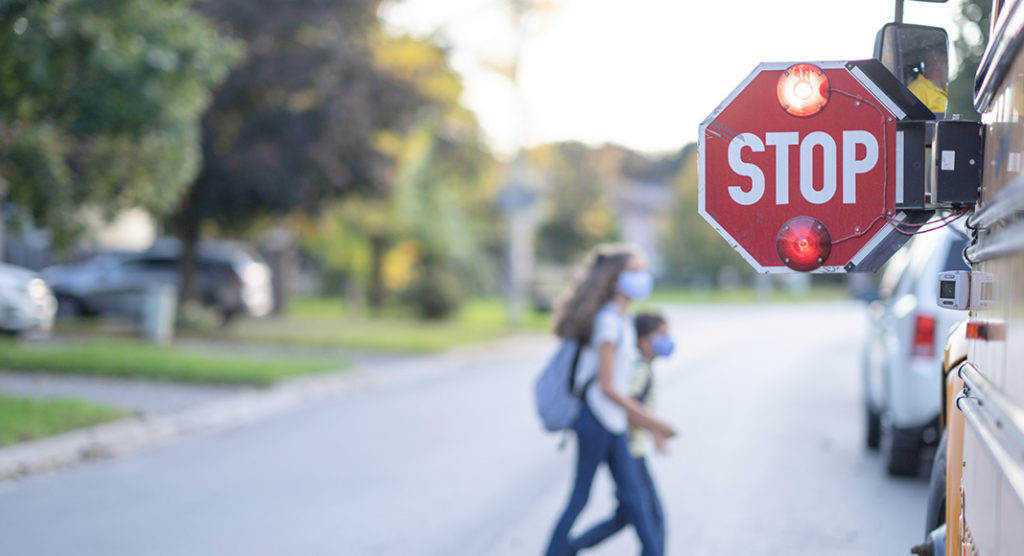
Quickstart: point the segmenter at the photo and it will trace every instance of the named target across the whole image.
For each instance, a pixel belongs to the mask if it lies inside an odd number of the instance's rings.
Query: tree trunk
[[[197,258],[196,254],[199,237],[199,227],[197,222],[189,222],[189,225],[184,227],[180,230],[181,250],[180,266],[181,270],[181,285],[179,309],[189,303],[199,301],[196,282]]]
[[[192,189],[184,196],[173,219],[174,226],[181,243],[181,256],[179,266],[181,274],[178,305],[178,314],[182,316],[184,308],[191,303],[199,301],[196,277],[197,263],[197,249],[200,233],[200,224],[198,215],[194,208],[192,190]]]
[[[5,195],[4,186],[1,180],[0,183],[0,263],[5,262],[5,224],[6,224],[4,215]]]
[[[368,287],[369,299],[369,305],[372,311],[377,314],[384,304],[385,291],[383,275],[384,258],[389,242],[387,237],[380,235],[375,235],[370,238],[371,255],[370,266],[370,278]]]

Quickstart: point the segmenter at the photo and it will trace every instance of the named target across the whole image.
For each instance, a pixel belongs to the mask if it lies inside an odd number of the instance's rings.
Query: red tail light
[[[915,320],[912,345],[911,350],[912,355],[918,357],[930,357],[934,356],[935,350],[935,333],[936,321],[934,317],[923,315],[917,315]]]

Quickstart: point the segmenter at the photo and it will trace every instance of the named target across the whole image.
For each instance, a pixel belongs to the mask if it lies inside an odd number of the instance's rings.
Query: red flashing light
[[[776,243],[777,253],[784,264],[793,270],[802,271],[811,271],[821,266],[827,260],[831,250],[831,237],[827,228],[819,220],[806,216],[800,216],[787,221],[778,233]]]
[[[912,345],[911,350],[912,355],[916,357],[930,357],[934,356],[935,350],[935,335],[936,319],[928,315],[917,315],[914,322],[914,328]]]
[[[813,116],[822,110],[828,103],[831,91],[829,79],[823,70],[811,64],[801,63],[794,65],[783,71],[779,78],[777,89],[779,103],[786,112],[794,116],[803,117]]]

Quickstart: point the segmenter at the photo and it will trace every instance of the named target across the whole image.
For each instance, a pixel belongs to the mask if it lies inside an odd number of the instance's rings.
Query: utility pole
[[[5,218],[5,204],[8,191],[8,182],[0,176],[0,263],[5,262],[5,227],[6,223]]]

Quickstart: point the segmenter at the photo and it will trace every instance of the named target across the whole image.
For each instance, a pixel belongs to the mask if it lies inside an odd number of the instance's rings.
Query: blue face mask
[[[652,342],[652,351],[655,356],[666,357],[672,354],[675,346],[674,341],[667,335],[660,334],[653,337]]]
[[[618,290],[631,299],[636,300],[641,300],[647,297],[651,293],[653,286],[653,277],[647,270],[637,270],[635,271],[626,271],[621,273],[618,278]]]

